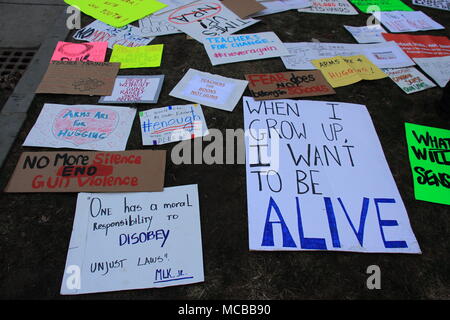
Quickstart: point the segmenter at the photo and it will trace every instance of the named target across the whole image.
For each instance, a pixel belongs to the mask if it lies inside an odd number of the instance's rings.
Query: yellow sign
[[[114,45],[110,61],[111,62],[120,62],[121,64],[120,69],[134,68],[157,67],[161,66],[161,62],[163,50],[163,44],[154,45],[135,47],[129,47],[118,45]]]

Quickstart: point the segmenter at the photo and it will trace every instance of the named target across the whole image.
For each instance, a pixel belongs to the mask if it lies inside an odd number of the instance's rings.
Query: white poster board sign
[[[275,0],[273,1],[260,1],[266,8],[256,13],[251,15],[251,17],[258,17],[286,11],[296,9],[303,8],[311,6],[312,1],[308,0]]]
[[[443,10],[450,11],[450,0],[412,0],[412,2],[414,5],[423,6],[431,8]]]
[[[445,29],[442,25],[436,22],[429,17],[421,11],[392,11],[388,12],[377,12],[372,14],[390,31],[394,33],[405,32],[411,32],[432,30],[436,30]]]
[[[416,58],[413,59],[421,69],[426,73],[441,87],[445,87],[450,80],[450,56],[444,56],[442,57]]]
[[[328,14],[347,15],[357,15],[358,13],[354,7],[346,0],[312,0],[312,6],[308,8],[303,8],[298,10],[299,12],[316,13]]]
[[[381,34],[386,32],[383,27],[379,24],[375,24],[373,25],[357,27],[344,25],[344,28],[349,31],[358,43],[374,43],[387,42]]]
[[[408,67],[406,68],[384,69],[381,70],[385,73],[406,93],[409,94],[425,90],[431,88],[436,87],[436,85],[414,67]]]
[[[153,37],[173,34],[182,33],[175,26],[167,21],[163,17],[156,15],[150,15],[139,20],[138,19],[139,25],[139,31],[142,36],[149,37]]]

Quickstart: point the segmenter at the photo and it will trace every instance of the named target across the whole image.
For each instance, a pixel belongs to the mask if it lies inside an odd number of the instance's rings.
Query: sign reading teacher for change
[[[133,151],[113,152],[23,152],[10,180],[4,192],[115,192],[162,191],[164,181],[166,151],[134,150]]]
[[[359,252],[420,253],[420,248],[411,228],[407,213],[389,168],[367,108],[362,105],[335,102],[298,100],[276,100],[256,101],[251,98],[244,97],[244,126],[246,133],[246,164],[249,240],[250,250],[326,250]]]
[[[74,221],[60,294],[66,295],[85,294],[89,293],[185,285],[204,281],[200,217],[197,184],[166,188],[163,192],[115,193],[80,193],[78,197]]]
[[[413,176],[415,199],[420,200],[443,204],[450,205],[450,130],[436,128],[409,123],[405,123],[406,136],[409,158]]]

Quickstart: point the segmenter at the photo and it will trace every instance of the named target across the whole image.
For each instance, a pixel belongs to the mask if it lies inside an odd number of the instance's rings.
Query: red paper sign
[[[450,41],[447,37],[441,36],[416,35],[400,34],[394,34],[382,33],[383,37],[388,41],[395,41],[407,55],[411,58],[420,58],[439,57],[446,56],[450,55]]]

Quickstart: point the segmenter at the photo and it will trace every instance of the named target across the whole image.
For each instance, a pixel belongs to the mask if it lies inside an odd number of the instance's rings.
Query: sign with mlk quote
[[[249,250],[326,250],[359,252],[422,253],[412,230],[406,210],[384,156],[382,148],[366,107],[362,105],[334,102],[299,100],[274,100],[258,101],[244,96],[244,125],[246,132],[246,155],[249,237]]]

